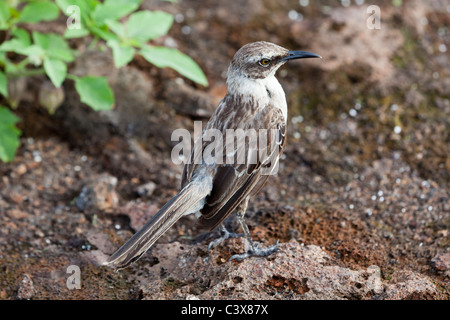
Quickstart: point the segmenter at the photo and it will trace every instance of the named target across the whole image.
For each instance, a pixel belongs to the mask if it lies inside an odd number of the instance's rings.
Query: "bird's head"
[[[293,59],[310,58],[322,58],[318,55],[313,53],[302,51],[290,51],[282,47],[272,43],[263,41],[247,43],[236,52],[229,68],[228,76],[244,76],[253,79],[263,79],[274,75],[278,68],[288,61]]]

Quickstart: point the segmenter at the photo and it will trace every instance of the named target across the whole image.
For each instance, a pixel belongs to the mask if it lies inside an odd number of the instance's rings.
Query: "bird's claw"
[[[226,240],[230,238],[239,238],[245,235],[243,234],[241,234],[230,232],[224,228],[221,231],[221,236],[218,238],[210,242],[208,246],[208,250],[210,250],[216,247],[220,244]]]
[[[279,250],[279,240],[277,240],[276,244],[270,247],[264,248],[265,249],[259,248],[260,247],[256,244],[252,244],[254,245],[244,253],[242,254],[236,254],[229,258],[229,261],[234,260],[241,261],[249,257],[255,256],[262,257],[266,257]]]

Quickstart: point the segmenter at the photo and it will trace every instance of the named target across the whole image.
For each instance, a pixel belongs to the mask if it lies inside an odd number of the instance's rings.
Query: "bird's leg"
[[[248,197],[247,200],[241,205],[237,214],[238,220],[244,232],[247,241],[250,247],[246,253],[233,255],[229,260],[233,260],[234,259],[240,261],[248,257],[254,256],[258,256],[265,257],[270,255],[278,250],[278,245],[279,241],[277,241],[275,245],[265,248],[260,248],[258,244],[254,242],[252,238],[247,225],[244,218],[248,202]]]
[[[214,248],[218,245],[220,244],[227,239],[232,238],[238,238],[243,236],[243,234],[239,234],[230,232],[226,229],[223,223],[219,225],[220,231],[220,237],[215,240],[211,241],[209,245],[208,246],[208,250],[210,250]]]
[[[251,240],[251,237],[247,227],[244,222],[245,229],[243,226],[244,234],[233,233],[228,231],[225,227],[223,223],[220,226],[220,230],[221,236],[217,239],[211,242],[208,247],[208,250],[214,248],[225,240],[231,238],[237,238],[241,237],[245,235],[248,240],[249,236]],[[243,211],[244,215],[247,208],[249,197],[247,197],[240,205],[237,210],[238,219],[241,211],[242,213]],[[242,223],[240,219],[239,218],[239,222],[242,227]],[[251,245],[253,245],[253,242],[251,241]]]
[[[236,214],[238,218],[239,223],[244,232],[246,239],[250,246],[250,250],[253,251],[257,250],[256,249],[255,243],[254,243],[250,233],[247,225],[244,218],[244,213],[240,211]]]

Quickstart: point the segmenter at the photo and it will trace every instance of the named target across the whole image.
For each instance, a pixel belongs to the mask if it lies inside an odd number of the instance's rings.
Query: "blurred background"
[[[33,298],[124,298],[155,297],[149,287],[168,278],[163,273],[145,281],[137,280],[139,271],[154,258],[150,255],[120,275],[96,266],[96,261],[116,248],[178,191],[182,168],[171,163],[172,131],[179,128],[193,129],[193,120],[207,120],[226,91],[226,71],[235,52],[245,43],[261,40],[270,41],[292,50],[304,50],[322,55],[322,60],[311,59],[294,62],[278,70],[278,78],[286,93],[289,108],[288,143],[278,174],[250,204],[249,213],[250,229],[255,238],[267,244],[280,240],[319,245],[341,266],[357,269],[375,265],[381,268],[383,281],[388,283],[396,272],[407,270],[433,281],[435,289],[405,293],[399,298],[444,299],[449,298],[450,156],[450,5],[449,1],[389,0],[369,2],[362,0],[311,1],[307,0],[245,1],[180,0],[175,2],[143,0],[139,10],[161,10],[174,15],[174,24],[166,35],[153,40],[152,44],[176,48],[194,59],[204,72],[209,82],[208,86],[199,85],[169,68],[158,68],[139,56],[122,68],[115,68],[110,48],[89,51],[90,38],[71,39],[69,44],[82,55],[68,66],[71,73],[106,77],[114,92],[115,102],[113,110],[96,112],[82,103],[70,80],[63,83],[64,100],[52,115],[40,106],[39,97],[53,86],[45,75],[27,78],[21,89],[15,115],[20,118],[21,144],[13,162],[0,164],[0,264],[4,270],[0,275],[0,299],[16,298],[24,274],[30,275],[34,284]],[[194,220],[188,217],[181,221],[159,241],[163,244],[174,241],[189,244],[198,236]],[[70,263],[83,264],[85,287],[75,292],[65,289],[64,269]],[[59,20],[26,26],[30,31],[64,33],[67,17],[61,16]],[[170,289],[163,298],[174,298]],[[370,293],[356,298],[374,298]]]

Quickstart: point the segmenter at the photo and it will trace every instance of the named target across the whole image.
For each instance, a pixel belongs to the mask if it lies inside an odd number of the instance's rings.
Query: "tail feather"
[[[116,268],[122,268],[139,259],[164,233],[184,215],[197,212],[203,207],[205,197],[209,194],[211,187],[202,183],[196,182],[192,182],[186,186],[154,215],[151,220],[110,257],[104,264],[112,266]]]

